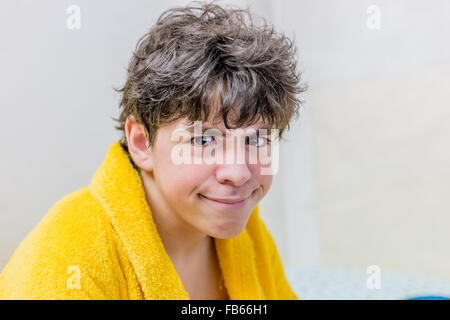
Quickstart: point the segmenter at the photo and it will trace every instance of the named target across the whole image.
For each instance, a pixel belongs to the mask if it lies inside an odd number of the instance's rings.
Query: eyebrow
[[[195,127],[194,124],[192,124],[188,126],[183,129],[193,132],[194,132]],[[215,128],[207,125],[202,124],[202,132],[205,132],[203,131],[210,129],[211,129]]]
[[[218,129],[213,127],[209,125],[202,124],[202,133],[209,129]],[[257,131],[261,129],[266,129],[269,133],[271,129],[269,126],[265,125],[263,125],[263,126],[256,128],[252,128],[256,131]],[[194,124],[192,124],[184,128],[186,130],[192,132],[194,132]],[[220,130],[218,130],[222,132],[222,134],[224,134],[226,133]]]

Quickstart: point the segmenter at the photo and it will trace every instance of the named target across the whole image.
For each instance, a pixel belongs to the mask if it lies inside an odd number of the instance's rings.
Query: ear
[[[125,123],[125,129],[126,137],[128,145],[128,150],[131,157],[138,167],[145,171],[153,171],[152,147],[147,148],[148,141],[145,126],[137,122],[134,116],[129,116]]]

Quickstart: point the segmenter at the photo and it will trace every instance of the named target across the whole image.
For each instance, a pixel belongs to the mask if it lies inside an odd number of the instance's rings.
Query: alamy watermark
[[[369,5],[371,6],[367,7],[366,12],[369,16],[368,16],[366,21],[366,25],[369,30],[379,30],[381,27],[381,10],[379,6],[377,5]]]
[[[69,5],[71,6],[67,7],[66,12],[69,16],[67,18],[66,23],[66,27],[70,30],[77,30],[81,29],[81,10],[79,6],[77,5]]]
[[[71,265],[67,267],[66,273],[70,275],[69,276],[66,281],[66,285],[68,289],[77,289],[77,290],[81,289],[81,271],[78,265]]]
[[[367,267],[366,273],[369,275],[366,281],[366,285],[367,289],[372,290],[377,290],[381,289],[381,268],[377,265],[371,265]]]

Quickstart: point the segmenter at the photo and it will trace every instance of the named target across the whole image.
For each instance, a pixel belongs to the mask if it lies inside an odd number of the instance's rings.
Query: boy
[[[296,71],[295,48],[289,40],[266,25],[256,26],[247,10],[225,9],[213,3],[167,10],[159,18],[155,26],[139,41],[129,65],[127,81],[118,91],[122,93],[121,110],[117,128],[123,132],[122,139],[113,144],[89,185],[66,196],[56,203],[19,246],[0,276],[0,299],[298,299],[286,279],[275,243],[259,216],[258,204],[270,188],[273,174],[264,173],[263,151],[271,157],[277,136],[271,133],[282,133],[298,110],[300,104],[296,95],[302,91]],[[235,148],[234,138],[244,143]],[[235,151],[241,161],[233,159]]]

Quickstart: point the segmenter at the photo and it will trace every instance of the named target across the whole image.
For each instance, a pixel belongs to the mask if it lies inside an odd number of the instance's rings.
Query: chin
[[[212,230],[208,234],[212,237],[220,239],[230,239],[235,237],[241,234],[244,230],[246,226],[246,224],[234,224],[232,225],[216,225],[215,228],[210,229]]]

